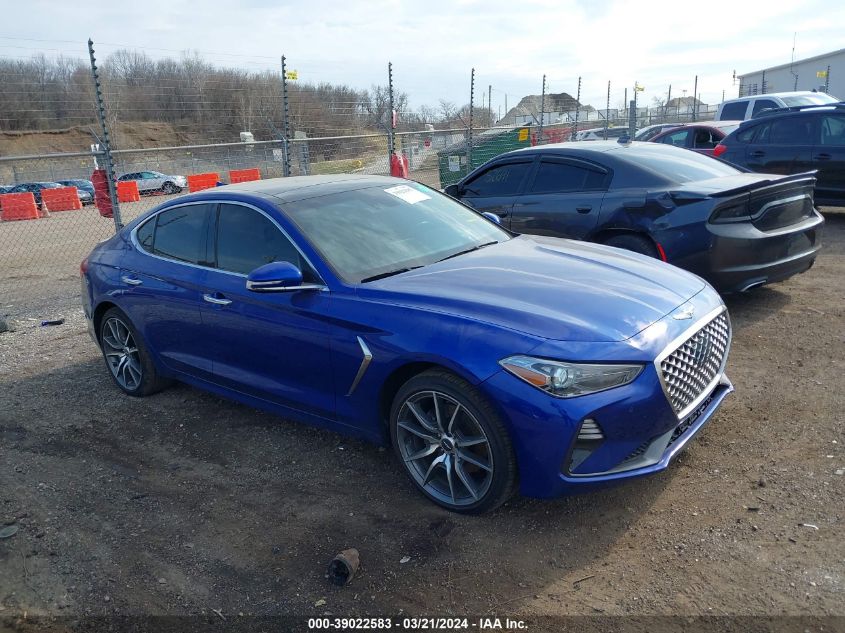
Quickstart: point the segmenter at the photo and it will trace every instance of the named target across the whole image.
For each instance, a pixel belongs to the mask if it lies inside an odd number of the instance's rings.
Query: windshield
[[[509,233],[445,195],[416,183],[380,186],[317,197],[287,204],[284,209],[306,238],[338,276],[348,283],[358,283],[368,279],[431,264],[462,252],[510,239]]]
[[[734,176],[741,172],[733,167],[706,155],[680,148],[673,148],[658,144],[627,148],[624,152],[619,152],[620,158],[639,168],[645,169],[660,177],[675,183],[684,183],[726,176]]]
[[[837,99],[824,93],[812,93],[814,94],[795,96],[786,96],[780,97],[788,107],[798,106],[821,105],[832,103],[838,103]]]

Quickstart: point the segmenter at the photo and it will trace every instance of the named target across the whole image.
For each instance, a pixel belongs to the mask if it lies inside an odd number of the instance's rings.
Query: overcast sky
[[[393,61],[395,86],[409,95],[412,107],[436,103],[442,98],[460,105],[469,102],[470,68],[476,67],[476,106],[492,84],[493,110],[514,105],[524,94],[540,94],[543,73],[547,75],[547,91],[576,94],[578,75],[582,76],[582,102],[604,109],[608,79],[611,83],[611,108],[622,104],[624,89],[637,81],[647,89],[639,95],[641,105],[665,94],[671,83],[673,96],[692,95],[695,74],[703,102],[715,103],[738,92],[732,75],[790,62],[795,32],[795,60],[845,47],[845,3],[820,0],[755,2],[711,0],[705,3],[655,0],[512,0],[444,0],[377,2],[326,0],[208,0],[198,1],[160,0],[96,2],[85,0],[4,0],[0,28],[0,55],[23,58],[35,53],[85,57],[87,37],[94,38],[100,58],[121,47],[142,49],[152,57],[178,56],[181,50],[195,50],[216,65],[262,70],[277,69],[281,53],[303,81],[344,83],[359,88],[386,83],[387,61]]]

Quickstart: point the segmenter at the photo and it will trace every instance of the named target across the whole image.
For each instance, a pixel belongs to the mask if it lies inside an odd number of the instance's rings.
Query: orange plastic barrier
[[[38,219],[39,215],[38,209],[33,192],[25,192],[23,193],[14,193],[0,194],[0,220],[7,221]]]
[[[187,178],[188,187],[190,192],[195,192],[215,187],[219,179],[219,175],[216,173],[205,173],[201,174],[188,175]]]
[[[122,181],[117,183],[117,194],[119,202],[136,202],[140,201],[140,195],[137,182],[133,181]]]
[[[251,169],[229,170],[229,180],[231,184],[259,180],[261,179],[261,174],[259,168],[255,168]]]
[[[79,198],[78,192],[76,187],[70,186],[59,188],[41,190],[42,206],[51,212],[58,211],[78,210],[84,208]]]

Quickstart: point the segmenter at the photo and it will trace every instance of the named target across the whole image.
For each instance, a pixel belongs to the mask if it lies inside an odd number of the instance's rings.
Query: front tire
[[[410,379],[395,396],[390,415],[391,438],[396,453],[415,486],[433,502],[453,512],[469,514],[481,514],[497,508],[515,493],[517,477],[517,466],[509,436],[497,413],[478,390],[460,377],[444,370],[429,370]]]
[[[127,395],[137,397],[147,396],[159,391],[168,385],[169,381],[160,376],[140,335],[125,314],[119,308],[111,308],[102,316],[99,334],[100,345],[107,368],[116,385]]]

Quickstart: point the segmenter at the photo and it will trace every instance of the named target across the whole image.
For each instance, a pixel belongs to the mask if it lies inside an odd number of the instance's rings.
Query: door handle
[[[751,153],[751,156],[757,158],[765,156],[765,152],[763,151],[758,150]]]
[[[588,213],[592,210],[592,206],[588,205],[584,206],[580,206],[576,207],[576,211],[579,213],[584,214]]]
[[[203,300],[207,302],[212,304],[224,306],[232,304],[232,300],[227,299],[219,297],[209,294],[203,294]]]
[[[823,153],[816,155],[814,158],[817,160],[827,160],[831,159],[831,155],[827,153]]]
[[[136,286],[140,285],[144,282],[139,279],[133,278],[126,276],[122,276],[121,281],[131,286]]]

